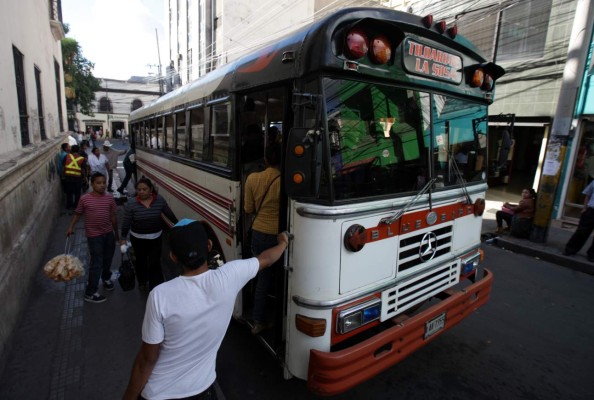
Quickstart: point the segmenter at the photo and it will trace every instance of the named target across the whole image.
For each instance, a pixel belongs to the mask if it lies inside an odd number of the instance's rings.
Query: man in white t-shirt
[[[237,294],[248,281],[256,276],[259,270],[268,267],[278,260],[288,245],[287,233],[278,234],[278,244],[251,259],[230,261],[217,269],[208,269],[207,255],[212,245],[201,223],[185,219],[178,222],[170,232],[170,258],[184,267],[182,275],[155,288],[149,293],[142,329],[142,345],[135,360],[124,399],[181,399],[200,395],[199,398],[217,399],[214,388],[216,356],[229,324]]]

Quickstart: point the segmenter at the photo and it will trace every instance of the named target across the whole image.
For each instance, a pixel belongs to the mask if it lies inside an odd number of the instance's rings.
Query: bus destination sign
[[[461,57],[411,39],[407,38],[404,44],[404,54],[403,59],[405,68],[408,72],[430,78],[458,84],[462,82],[462,61]]]

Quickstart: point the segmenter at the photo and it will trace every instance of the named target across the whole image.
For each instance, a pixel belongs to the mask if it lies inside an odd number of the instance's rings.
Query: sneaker
[[[114,285],[111,280],[107,280],[103,281],[103,286],[105,290],[110,291],[114,290]]]
[[[84,301],[92,303],[101,303],[106,301],[106,297],[101,295],[97,293],[96,293],[92,295],[86,295],[85,293],[84,300]]]
[[[120,188],[118,188],[117,191],[118,192],[122,195],[124,195],[124,190]]]

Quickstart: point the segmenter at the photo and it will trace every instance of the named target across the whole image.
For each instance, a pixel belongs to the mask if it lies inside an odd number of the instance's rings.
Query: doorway
[[[543,152],[546,147],[546,135],[548,128],[546,124],[524,123],[516,121],[512,129],[508,124],[499,124],[489,127],[489,171],[487,200],[517,202],[521,195],[522,189],[528,188],[538,189],[539,177],[543,162],[542,158]],[[510,134],[511,144],[506,155],[504,147],[506,134]]]

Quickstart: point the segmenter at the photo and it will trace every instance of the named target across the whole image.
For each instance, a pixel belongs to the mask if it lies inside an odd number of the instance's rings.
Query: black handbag
[[[122,259],[121,264],[119,268],[119,273],[118,280],[123,291],[129,291],[134,289],[136,279],[134,267],[130,257],[126,257],[122,252]]]

